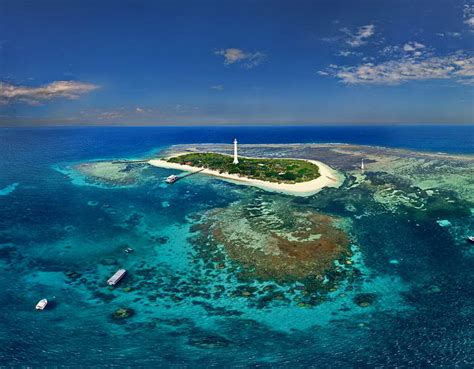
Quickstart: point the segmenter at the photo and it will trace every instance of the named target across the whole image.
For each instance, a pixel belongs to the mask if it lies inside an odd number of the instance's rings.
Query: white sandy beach
[[[260,188],[267,191],[276,192],[297,196],[301,196],[305,197],[315,194],[326,187],[333,187],[338,188],[342,183],[344,178],[343,175],[322,162],[311,160],[305,160],[318,166],[321,175],[317,179],[310,181],[297,183],[293,184],[269,182],[260,180],[243,177],[235,174],[223,173],[214,170],[206,169],[202,170],[200,173],[218,177],[232,182],[238,184],[248,185]],[[168,162],[162,159],[153,159],[148,162],[152,166],[163,168],[172,169],[189,172],[195,172],[203,168],[198,167]],[[297,159],[301,161],[306,159]]]

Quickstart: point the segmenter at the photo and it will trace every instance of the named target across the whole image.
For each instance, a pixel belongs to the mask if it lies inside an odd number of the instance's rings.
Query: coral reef
[[[229,257],[244,267],[243,276],[262,279],[273,279],[285,281],[300,280],[311,277],[318,281],[323,281],[325,273],[334,267],[334,261],[340,259],[342,264],[350,256],[348,236],[338,226],[338,219],[327,215],[313,212],[301,211],[296,207],[288,207],[285,201],[268,201],[262,196],[249,202],[237,202],[227,208],[214,210],[209,213],[205,222],[201,226],[201,231],[209,232],[215,242],[223,245]]]
[[[82,163],[74,166],[73,169],[86,177],[87,181],[102,183],[110,185],[119,185],[123,186],[136,184],[141,180],[140,173],[147,167],[140,163],[141,162],[136,163],[132,161],[128,162],[114,161],[102,161],[98,162]]]

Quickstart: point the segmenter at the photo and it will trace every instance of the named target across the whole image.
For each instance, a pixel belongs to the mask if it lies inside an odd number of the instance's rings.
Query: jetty
[[[166,183],[171,184],[172,184],[179,180],[192,175],[197,174],[205,170],[205,168],[202,168],[202,169],[189,173],[179,176],[175,175],[171,175],[166,178],[165,181]]]
[[[119,269],[112,277],[107,280],[107,284],[113,286],[117,284],[124,276],[126,274],[126,270],[124,269]]]

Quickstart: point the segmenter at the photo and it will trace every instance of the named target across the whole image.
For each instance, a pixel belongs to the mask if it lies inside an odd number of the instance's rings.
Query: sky
[[[271,0],[202,0],[112,0],[0,0],[0,126],[51,125],[164,125],[371,124],[426,123],[472,124],[474,120],[474,0]]]

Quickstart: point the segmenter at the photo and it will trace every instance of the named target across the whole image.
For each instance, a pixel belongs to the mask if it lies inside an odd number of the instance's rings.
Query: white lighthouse
[[[233,143],[234,145],[234,155],[233,164],[237,164],[239,163],[238,159],[237,148],[237,139],[234,139]]]

